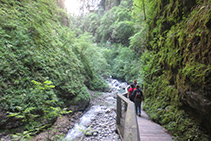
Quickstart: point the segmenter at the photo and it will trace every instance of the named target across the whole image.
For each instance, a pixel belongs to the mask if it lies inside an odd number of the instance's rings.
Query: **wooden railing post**
[[[117,130],[122,140],[127,141],[140,141],[139,131],[138,126],[137,117],[135,111],[134,103],[129,100],[129,99],[125,97],[126,93],[122,94],[117,94],[117,126]],[[124,114],[123,116],[121,115]],[[123,108],[122,106],[123,104]]]

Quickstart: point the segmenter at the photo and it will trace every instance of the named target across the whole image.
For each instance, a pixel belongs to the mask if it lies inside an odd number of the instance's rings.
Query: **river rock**
[[[83,138],[85,141],[94,140],[106,140],[110,141],[111,140],[116,141],[120,141],[119,135],[115,132],[116,125],[114,124],[115,122],[116,113],[110,109],[108,108],[104,110],[104,114],[98,114],[95,119],[97,119],[91,123],[90,127],[93,129],[99,131],[97,132],[98,133],[94,132],[92,137],[87,137],[87,136]],[[107,118],[111,116],[113,118]],[[106,111],[110,111],[111,112],[106,112]]]
[[[93,136],[97,136],[98,134],[99,133],[95,132],[94,131]]]

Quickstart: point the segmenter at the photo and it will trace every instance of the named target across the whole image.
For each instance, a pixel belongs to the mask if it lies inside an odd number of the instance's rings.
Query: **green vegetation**
[[[13,135],[12,134],[12,139],[16,140],[23,139],[27,139],[31,138],[32,135],[35,135],[41,131],[46,129],[46,128],[51,126],[51,122],[60,115],[69,113],[73,111],[67,111],[67,109],[66,108],[62,109],[61,108],[57,106],[58,100],[55,94],[52,89],[56,86],[52,85],[51,86],[52,82],[50,81],[45,81],[43,84],[39,82],[32,80],[32,82],[35,86],[35,88],[32,88],[30,94],[22,96],[22,103],[18,104],[16,104],[20,106],[16,106],[17,112],[7,112],[8,114],[7,118],[8,117],[12,117],[16,118],[21,119],[23,123],[28,123],[23,127],[25,131],[22,133],[17,133]]]
[[[21,126],[22,130],[26,130],[32,132],[34,134],[47,127],[60,113],[61,109],[66,106],[80,103],[87,104],[90,96],[87,90],[87,88],[94,90],[103,90],[107,88],[107,85],[92,66],[98,59],[91,56],[90,54],[103,58],[98,54],[96,54],[95,48],[90,48],[93,44],[89,36],[83,37],[85,36],[76,37],[76,32],[68,28],[68,16],[65,11],[58,7],[55,0],[46,0],[28,1],[24,0],[20,1],[12,0],[2,0],[0,3],[0,57],[0,102],[1,120],[0,125],[1,129],[14,129]],[[33,83],[39,86],[39,88],[34,88]],[[11,113],[8,118],[6,112]],[[86,53],[84,48],[89,48]],[[43,123],[44,118],[47,122]],[[18,132],[13,130],[9,130],[13,132]],[[86,41],[90,39],[90,43]],[[49,82],[53,82],[51,86]],[[16,124],[12,124],[15,120]]]
[[[144,90],[146,98],[144,108],[149,114],[151,119],[159,123],[165,127],[179,140],[208,140],[208,135],[210,132],[210,128],[207,123],[210,123],[210,108],[209,104],[210,100],[210,86],[211,82],[210,75],[210,25],[210,0],[189,0],[185,1],[175,0],[168,1],[158,0],[134,0],[133,7],[127,2],[122,0],[119,6],[113,7],[107,12],[104,13],[97,11],[84,18],[80,27],[84,31],[90,32],[94,37],[95,43],[96,41],[101,48],[105,48],[102,52],[107,62],[106,67],[111,71],[100,72],[105,75],[110,74],[119,79],[130,81],[136,78],[138,82],[144,85]]]
[[[116,78],[130,82],[136,78],[140,84],[143,84],[145,97],[144,108],[148,113],[151,119],[161,124],[167,129],[179,140],[207,140],[211,133],[209,125],[211,120],[210,101],[211,72],[210,43],[211,19],[210,0],[118,0],[113,1],[109,0],[104,0],[100,9],[85,16],[72,17],[67,15],[62,8],[64,0],[44,0],[30,1],[2,0],[0,3],[0,46],[1,44],[0,53],[0,109],[1,113],[0,118],[4,117],[0,124],[1,129],[8,127],[7,123],[14,119],[20,121],[22,129],[34,134],[43,129],[43,122],[37,123],[45,119],[50,123],[56,117],[61,114],[62,109],[66,106],[81,103],[84,105],[89,101],[89,94],[87,89],[102,91],[107,89],[107,85],[101,77],[106,78],[111,75]],[[10,118],[5,114],[10,112]],[[15,123],[12,128],[18,127]],[[53,112],[52,117],[49,115]],[[37,119],[32,121],[29,119]]]
[[[136,30],[134,24],[135,24],[131,14],[132,4],[132,0],[122,0],[120,5],[111,7],[108,12],[102,12],[101,9],[93,13],[88,14],[87,16],[71,17],[71,21],[74,27],[69,27],[76,30],[79,35],[83,33],[88,32],[93,36],[93,40],[97,45],[97,52],[103,55],[104,60],[98,57],[100,62],[96,62],[93,65],[100,74],[105,77],[109,77],[111,74],[115,78],[130,81],[138,77],[138,73],[139,67],[137,64],[138,60],[136,60],[140,55],[137,49],[135,52],[129,48],[130,44],[129,43],[131,35],[132,37]],[[134,45],[135,43],[137,41],[134,41]]]
[[[147,31],[146,34],[147,43],[145,43],[145,48],[146,50],[142,56],[140,65],[142,65],[140,72],[141,72],[145,95],[147,97],[144,108],[149,114],[152,119],[165,127],[172,132],[176,139],[183,140],[209,140],[207,133],[210,133],[208,125],[210,122],[209,109],[204,110],[210,106],[204,101],[203,102],[197,99],[203,97],[203,99],[210,100],[210,87],[211,81],[210,76],[211,72],[210,65],[210,56],[208,52],[210,51],[210,27],[206,26],[209,18],[210,5],[211,1],[190,1],[188,0],[183,2],[178,0],[166,1],[158,0],[154,1],[146,0],[145,3],[149,7],[146,9],[147,25],[143,31]],[[135,0],[134,14],[143,18],[144,14],[140,15],[143,5],[140,1]],[[206,129],[200,130],[202,125]]]

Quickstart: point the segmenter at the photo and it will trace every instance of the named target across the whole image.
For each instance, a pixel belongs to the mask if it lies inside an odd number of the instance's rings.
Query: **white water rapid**
[[[85,131],[88,126],[94,118],[98,112],[99,113],[101,111],[101,107],[97,105],[93,106],[92,106],[88,112],[83,115],[80,119],[79,123],[76,123],[73,128],[69,130],[65,138],[67,140],[65,141],[69,141],[75,139],[76,139],[84,134],[83,133],[82,131]]]

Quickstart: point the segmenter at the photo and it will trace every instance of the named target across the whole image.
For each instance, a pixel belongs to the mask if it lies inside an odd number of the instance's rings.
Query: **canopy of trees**
[[[187,1],[175,0],[168,1],[160,0],[133,0],[133,6],[129,5],[131,1],[122,0],[119,6],[113,7],[107,12],[103,14],[98,12],[90,14],[84,18],[80,28],[85,31],[91,32],[96,42],[106,47],[106,59],[111,69],[111,74],[115,77],[130,81],[136,77],[140,83],[144,85],[144,91],[147,98],[145,102],[144,108],[149,114],[153,121],[158,122],[169,130],[180,140],[208,140],[208,136],[211,132],[209,127],[211,119],[210,94],[211,75],[210,60],[210,34],[210,8],[211,0],[185,0]],[[205,127],[201,130],[201,126]]]
[[[61,109],[69,105],[76,105],[80,103],[85,106],[89,100],[89,95],[86,88],[94,90],[104,90],[108,87],[101,77],[107,78],[111,75],[115,78],[129,82],[136,78],[143,86],[145,97],[144,108],[147,112],[152,120],[158,122],[168,130],[179,140],[208,140],[211,135],[210,125],[211,79],[211,67],[210,63],[211,57],[211,41],[210,43],[211,19],[210,0],[114,0],[102,0],[99,9],[86,15],[76,16],[78,17],[67,15],[64,9],[63,0],[42,0],[32,1],[2,0],[0,3],[0,38],[1,42],[0,55],[0,102],[1,120],[0,125],[1,129],[10,129],[22,125],[24,130],[28,130],[35,134],[37,133],[37,127],[42,127],[44,118],[51,121],[62,112],[66,112]],[[23,121],[11,127],[8,123],[14,119],[13,116],[18,121]],[[7,111],[11,117],[7,117]],[[29,119],[37,119],[32,121]]]

